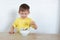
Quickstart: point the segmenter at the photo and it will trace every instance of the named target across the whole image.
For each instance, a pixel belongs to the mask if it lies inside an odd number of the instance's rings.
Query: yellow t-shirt
[[[22,28],[29,28],[30,26],[31,18],[24,18],[26,19],[21,18],[17,18],[14,22],[13,25],[16,29],[17,27],[17,30],[20,30]]]

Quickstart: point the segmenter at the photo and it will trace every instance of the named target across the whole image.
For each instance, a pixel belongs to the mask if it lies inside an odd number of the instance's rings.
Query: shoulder
[[[27,18],[32,22],[33,22],[35,21],[31,18]]]
[[[16,18],[15,21],[17,21],[21,18]]]
[[[30,17],[26,18],[32,20],[32,18],[28,18]]]
[[[31,20],[33,19],[28,17],[28,18],[26,19]]]

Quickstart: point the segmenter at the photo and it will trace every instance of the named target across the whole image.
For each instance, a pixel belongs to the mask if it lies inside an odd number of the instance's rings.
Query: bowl
[[[28,29],[26,30],[20,30],[20,34],[23,36],[27,36],[30,32]]]

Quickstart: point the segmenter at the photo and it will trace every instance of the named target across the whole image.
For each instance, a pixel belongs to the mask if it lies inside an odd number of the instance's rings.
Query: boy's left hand
[[[34,21],[31,21],[31,26],[35,29],[37,29],[37,26]]]

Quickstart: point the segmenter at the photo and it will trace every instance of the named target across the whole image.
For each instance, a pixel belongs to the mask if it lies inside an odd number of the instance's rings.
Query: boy
[[[26,4],[21,4],[21,6],[19,8],[18,14],[19,12],[20,17],[15,20],[11,28],[10,27],[10,32],[8,33],[13,34],[14,34],[14,29],[15,27],[18,31],[23,28],[26,30],[31,27],[34,27],[32,28],[37,29],[37,26],[34,21],[30,18],[28,18],[28,16],[30,13],[29,9],[31,8]]]

